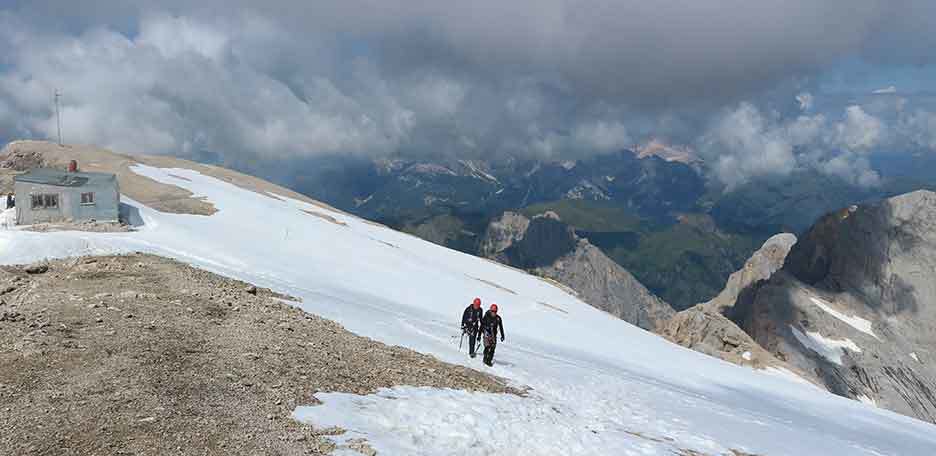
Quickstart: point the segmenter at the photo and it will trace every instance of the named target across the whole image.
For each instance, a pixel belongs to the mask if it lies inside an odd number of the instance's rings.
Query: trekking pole
[[[463,329],[461,336],[459,346],[459,352],[462,348],[462,346],[465,334],[465,332]]]

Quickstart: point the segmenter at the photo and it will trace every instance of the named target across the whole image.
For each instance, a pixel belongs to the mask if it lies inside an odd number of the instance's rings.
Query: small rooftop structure
[[[71,162],[68,171],[44,168],[38,168],[14,177],[14,188],[16,207],[16,224],[23,225],[42,223],[101,221],[116,222],[119,217],[119,193],[116,175],[108,173],[89,173],[77,171],[77,163]]]
[[[64,187],[79,187],[87,185],[98,185],[102,183],[107,183],[114,182],[116,178],[115,174],[103,173],[69,172],[46,168],[39,168],[28,171],[30,172],[13,177],[16,182],[21,182]]]

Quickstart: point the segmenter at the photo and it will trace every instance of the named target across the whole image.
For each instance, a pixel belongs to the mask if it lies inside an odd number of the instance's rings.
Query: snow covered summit
[[[546,281],[486,260],[459,253],[313,203],[273,191],[240,186],[193,167],[162,168],[128,160],[127,171],[161,188],[170,187],[212,208],[199,214],[156,211],[138,194],[123,199],[138,228],[130,233],[32,232],[13,229],[0,230],[0,264],[28,263],[44,258],[140,251],[174,258],[211,271],[303,298],[302,309],[336,321],[355,333],[433,355],[442,360],[484,370],[479,359],[469,359],[457,346],[459,312],[476,296],[500,306],[508,339],[500,346],[492,372],[530,390],[527,397],[407,387],[394,388],[369,396],[318,394],[323,405],[296,409],[295,418],[321,427],[339,426],[350,431],[336,439],[366,438],[380,454],[630,454],[887,455],[936,454],[936,429],[932,425],[826,393],[785,373],[768,374],[737,367],[675,345],[595,309]]]

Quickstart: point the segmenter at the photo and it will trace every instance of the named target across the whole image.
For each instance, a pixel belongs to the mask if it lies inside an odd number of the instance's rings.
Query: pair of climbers
[[[498,313],[498,304],[491,304],[489,310],[482,315],[481,298],[475,298],[472,303],[464,310],[462,318],[462,338],[467,334],[469,339],[469,353],[472,358],[476,357],[477,339],[481,336],[484,346],[483,362],[489,366],[493,366],[493,359],[497,341],[498,332],[502,343],[505,338],[502,320]]]

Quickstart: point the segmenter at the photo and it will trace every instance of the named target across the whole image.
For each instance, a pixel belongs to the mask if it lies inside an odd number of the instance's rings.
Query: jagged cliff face
[[[936,423],[936,251],[936,193],[921,191],[900,196],[878,203],[847,208],[824,217],[792,249],[783,268],[769,279],[741,292],[736,304],[726,313],[763,347],[796,368],[810,374],[832,392]]]
[[[772,367],[784,369],[801,375],[797,370],[778,359],[762,347],[748,334],[733,321],[726,316],[733,314],[733,307],[741,294],[746,293],[759,282],[767,280],[783,266],[785,258],[796,241],[795,235],[783,233],[770,238],[745,264],[743,268],[731,275],[724,290],[710,301],[682,311],[675,315],[659,329],[660,334],[679,345],[740,365],[762,368]]]
[[[559,219],[556,214],[549,212],[530,219],[518,214],[509,212],[491,223],[481,243],[481,251],[484,256],[509,265],[526,269],[536,274],[556,281],[570,288],[585,302],[645,329],[655,330],[675,313],[669,305],[655,296],[641,284],[627,271],[587,241],[576,236],[573,230]]]

